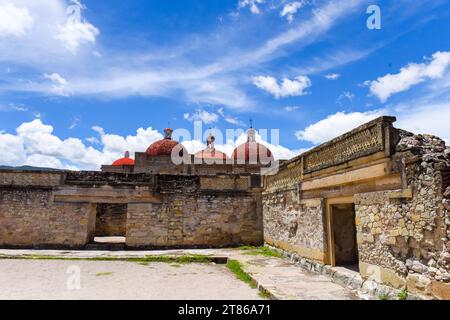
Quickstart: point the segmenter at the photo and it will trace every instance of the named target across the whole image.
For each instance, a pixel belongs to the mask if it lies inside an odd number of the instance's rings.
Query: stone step
[[[90,243],[92,244],[87,244],[85,247],[86,250],[99,251],[120,251],[125,250],[125,244],[123,243]]]

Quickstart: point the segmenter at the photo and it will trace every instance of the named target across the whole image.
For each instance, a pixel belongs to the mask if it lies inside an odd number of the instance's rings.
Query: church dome
[[[172,140],[172,134],[173,130],[169,128],[164,129],[165,134],[165,138],[161,140],[157,141],[150,145],[148,149],[146,151],[147,154],[151,156],[169,156],[172,154],[172,150],[177,146],[179,145],[179,142]],[[181,157],[186,151],[184,147],[182,147],[180,154]]]
[[[228,159],[227,155],[217,150],[213,149],[213,150],[206,149],[201,151],[200,151],[195,154],[195,158],[200,159],[217,159],[226,160]]]
[[[117,160],[113,162],[112,166],[126,166],[124,165],[130,166],[134,166],[135,164],[135,160],[131,159],[128,151],[126,151],[124,157]]]
[[[247,142],[238,146],[233,152],[232,157],[238,164],[242,162],[253,164],[261,164],[261,159],[264,162],[274,160],[272,153],[267,147],[257,142],[256,141],[256,131],[252,128],[250,128],[247,133],[248,137]]]
[[[215,149],[214,145],[215,139],[214,135],[211,132],[207,140],[207,148],[201,151],[200,151],[195,154],[195,158],[200,159],[210,159],[227,160],[228,158],[226,154]]]

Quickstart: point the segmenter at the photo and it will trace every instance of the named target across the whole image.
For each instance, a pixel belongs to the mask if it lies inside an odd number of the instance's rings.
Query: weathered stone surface
[[[407,286],[407,278],[412,289],[419,294],[429,297],[440,298],[431,288],[421,290],[435,282],[436,291],[444,290],[450,279],[450,220],[449,216],[450,200],[450,156],[443,140],[431,135],[417,135],[398,129],[398,140],[394,141],[395,153],[385,159],[388,163],[385,174],[396,173],[401,176],[401,185],[394,188],[387,183],[383,190],[381,179],[370,181],[367,176],[358,177],[358,171],[351,166],[364,165],[364,169],[371,165],[372,158],[331,168],[305,176],[305,172],[301,170],[302,163],[301,156],[282,167],[279,173],[268,180],[268,188],[263,194],[264,229],[266,242],[293,253],[310,258],[312,250],[321,250],[325,259],[328,255],[327,244],[326,196],[331,194],[337,197],[353,196],[356,214],[355,223],[361,274],[368,279],[370,275],[364,267],[377,268],[379,282],[401,289]],[[317,182],[328,178],[338,171],[356,185],[360,179],[367,179],[365,186],[353,187],[325,185]],[[322,206],[308,205],[302,197],[312,195],[321,196]],[[302,192],[305,178],[310,186],[315,183],[317,190],[313,192]],[[358,188],[363,191],[350,193]]]
[[[323,261],[327,247],[326,243],[325,216],[324,203],[323,199],[316,199],[306,200],[299,203],[294,190],[265,195],[263,199],[264,224],[264,234],[267,242],[278,246],[284,249],[290,249],[309,258]]]
[[[252,244],[257,245],[262,243],[262,219],[260,193],[251,190],[249,176],[232,175],[221,177],[208,177],[202,189],[200,176],[186,176],[89,172],[69,172],[54,173],[0,171],[0,213],[0,246],[15,247],[82,247],[92,240],[95,234],[101,236],[126,235],[128,247],[179,247],[202,246],[223,246],[235,244]]]

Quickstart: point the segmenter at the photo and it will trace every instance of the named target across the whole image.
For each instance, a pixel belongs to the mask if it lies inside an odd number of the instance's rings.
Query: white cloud
[[[100,142],[98,138],[94,137],[89,137],[84,140],[88,141],[91,144],[95,145],[96,144],[100,144]]]
[[[253,14],[258,14],[261,12],[259,6],[259,5],[264,3],[266,1],[264,0],[239,0],[238,5],[238,9],[242,9],[248,7]]]
[[[261,135],[257,131],[256,136],[256,141],[266,146],[272,153],[275,159],[282,160],[290,159],[294,157],[307,149],[291,150],[279,144],[275,145],[264,140]],[[224,141],[219,141],[218,136],[216,138],[215,148],[220,151],[224,153],[229,157],[231,157],[235,148],[247,141],[247,133],[242,133],[233,141],[227,141],[225,144]],[[182,143],[185,148],[192,154],[202,150],[206,147],[205,144],[197,140],[189,140]]]
[[[311,80],[306,76],[299,76],[292,80],[285,78],[282,80],[281,85],[278,82],[274,77],[268,76],[255,76],[253,80],[254,85],[263,90],[271,94],[278,99],[283,97],[296,96],[301,96],[306,94],[305,90],[311,86]]]
[[[95,131],[99,133],[99,138],[93,137],[88,139],[94,142],[98,140],[101,150],[96,149],[91,146],[86,146],[79,138],[73,138],[61,139],[53,134],[53,126],[44,124],[40,119],[36,120],[21,124],[16,130],[16,134],[0,134],[0,151],[2,158],[0,161],[0,165],[7,165],[16,166],[27,165],[49,167],[72,170],[75,169],[98,170],[102,164],[110,164],[115,160],[123,156],[124,151],[129,150],[132,154],[137,151],[144,152],[149,145],[157,140],[162,139],[162,135],[151,128],[145,129],[141,128],[137,130],[136,135],[130,135],[125,137],[112,134],[107,134],[101,127],[95,127]]]
[[[0,105],[0,111],[10,111],[25,112],[29,110],[27,107],[21,104],[10,103],[5,105],[1,104]]]
[[[226,121],[228,123],[237,126],[244,127],[247,125],[242,121],[238,119],[238,118],[227,115],[224,116],[224,121]]]
[[[300,140],[307,141],[317,145],[332,139],[353,129],[378,117],[383,115],[384,110],[373,110],[375,111],[363,112],[353,112],[349,113],[341,112],[331,115],[326,118],[308,126],[304,130],[296,131],[296,137]]]
[[[0,134],[0,147],[1,161],[0,165],[16,165],[23,164],[26,158],[25,156],[24,147],[21,138],[15,135],[7,134]]]
[[[191,122],[197,121],[201,121],[206,124],[214,123],[218,121],[219,120],[219,116],[217,114],[208,112],[204,110],[197,110],[196,112],[192,114],[186,113],[184,115],[184,119]]]
[[[218,111],[218,112],[223,118],[226,122],[233,125],[242,127],[246,126],[246,124],[237,118],[226,114],[225,113],[223,108],[219,108]]]
[[[352,102],[354,100],[355,96],[355,94],[349,91],[345,91],[338,97],[336,102],[340,105],[343,105],[345,100],[346,101]]]
[[[440,101],[442,102],[428,103],[417,102],[412,105],[407,104],[400,106],[398,106],[391,112],[396,115],[398,120],[395,124],[395,126],[415,133],[432,134],[437,136],[445,140],[448,146],[450,146],[450,128],[449,124],[450,114],[450,103],[447,101]]]
[[[128,151],[132,154],[137,151],[143,152],[154,142],[163,138],[162,134],[155,130],[150,127],[146,129],[140,128],[136,131],[136,135],[129,135],[125,137],[119,135],[113,134],[104,134],[100,136],[103,147],[102,153],[110,156],[110,161],[105,163],[109,163],[118,158],[119,157],[123,156],[124,151]]]
[[[72,5],[68,7],[66,11],[69,15],[66,22],[59,27],[59,31],[55,38],[61,41],[67,49],[73,53],[76,53],[81,43],[95,43],[96,37],[99,33],[99,30],[93,25],[88,22],[82,18],[81,14],[81,10],[86,7],[77,0],[72,0]]]
[[[229,107],[239,111],[257,108],[257,104],[246,93],[243,83],[256,66],[285,54],[290,50],[279,50],[296,42],[297,51],[312,42],[320,40],[320,36],[335,24],[337,20],[350,13],[363,1],[326,1],[323,6],[318,6],[311,16],[292,28],[278,32],[274,35],[258,39],[243,45],[241,37],[230,37],[230,33],[216,30],[198,38],[193,46],[191,37],[181,38],[175,45],[157,46],[147,42],[148,50],[136,51],[130,50],[126,51],[100,47],[96,38],[98,34],[83,17],[67,20],[67,0],[42,0],[38,1],[14,0],[22,7],[27,8],[35,20],[32,30],[20,41],[12,41],[0,42],[0,60],[17,65],[32,69],[36,75],[55,71],[64,76],[68,84],[64,93],[76,96],[86,96],[101,98],[120,98],[132,96],[147,96],[170,98],[189,102]],[[29,92],[43,94],[55,94],[55,87],[47,81],[30,77],[30,72],[24,82],[10,77],[0,84],[0,90],[15,92]],[[70,25],[84,25],[75,32],[66,32],[61,39],[61,30]],[[242,1],[245,7],[251,8],[253,3],[258,7],[263,1]],[[104,56],[101,60],[93,56],[93,52],[100,52]],[[67,54],[67,46],[79,54]],[[192,60],[193,55],[202,58]],[[157,52],[149,55],[148,51]]]
[[[18,7],[13,3],[6,1],[2,1],[0,4],[0,37],[5,36],[17,36],[15,37],[24,36],[29,30],[33,25],[33,18],[27,8]]]
[[[292,112],[300,108],[299,106],[287,106],[283,108],[285,109],[284,110],[287,112]]]
[[[433,80],[442,78],[444,76],[445,72],[450,64],[450,52],[442,52],[438,51],[431,56],[433,57],[426,62],[418,64],[416,63],[411,63],[406,66],[401,68],[399,73],[395,74],[388,74],[373,81],[366,81],[365,84],[370,86],[370,92],[374,95],[379,98],[380,101],[384,103],[394,94],[409,90],[413,86],[428,80]]]
[[[93,126],[92,129],[94,131],[101,135],[105,135],[105,132],[103,128],[99,126]]]
[[[39,154],[33,154],[28,157],[25,162],[24,165],[29,166],[34,166],[39,167],[50,168],[67,169],[58,158],[52,156],[48,156]]]
[[[44,74],[44,78],[49,80],[53,82],[53,84],[50,91],[57,95],[65,96],[69,96],[70,95],[70,91],[68,88],[69,82],[57,73],[53,73],[51,74]]]
[[[100,136],[87,138],[91,143],[98,145],[99,149],[86,145],[78,138],[61,139],[53,133],[54,129],[51,125],[44,124],[39,118],[30,122],[22,123],[16,130],[15,134],[0,133],[0,154],[2,154],[0,165],[20,166],[26,165],[73,170],[99,170],[102,164],[109,164],[122,156],[127,149],[132,155],[136,152],[144,152],[154,142],[163,138],[159,132],[150,128],[145,129],[139,128],[134,135],[123,136],[107,133],[99,126],[92,128]],[[270,148],[277,159],[288,159],[298,154],[299,150],[291,150],[280,145],[274,145],[262,140],[261,136],[257,133],[256,140]],[[241,134],[236,140],[221,144],[216,144],[216,148],[231,156],[234,148],[247,140],[246,134]],[[182,142],[191,153],[201,150],[205,147],[204,143],[196,140]]]
[[[337,80],[340,76],[340,74],[335,73],[331,73],[324,76],[324,77],[329,80]]]
[[[78,125],[81,121],[81,119],[77,117],[73,118],[69,127],[70,131],[71,130],[77,127]]]
[[[290,23],[293,21],[294,17],[298,10],[302,8],[304,4],[302,1],[296,1],[289,3],[284,5],[284,6],[280,14],[281,17],[286,17],[287,19]]]

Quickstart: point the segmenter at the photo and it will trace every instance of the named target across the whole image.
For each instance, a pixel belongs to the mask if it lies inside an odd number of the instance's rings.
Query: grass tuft
[[[249,246],[242,246],[237,248],[237,249],[245,251],[247,251],[246,254],[249,255],[259,255],[263,256],[272,257],[282,258],[283,256],[281,253],[266,246],[257,247]]]
[[[398,300],[407,300],[409,294],[408,293],[407,289],[403,289],[403,290],[399,292],[397,298],[398,296]]]
[[[105,272],[101,273],[97,273],[96,276],[108,276],[113,274],[113,272]]]
[[[262,298],[267,300],[270,299],[271,295],[270,294],[267,290],[260,290],[259,295]]]
[[[229,270],[234,273],[237,278],[242,281],[248,284],[253,288],[257,288],[255,283],[247,272],[244,271],[240,262],[236,260],[229,260],[226,265]]]
[[[379,300],[390,300],[390,298],[389,294],[383,294],[378,296]]]
[[[214,262],[214,258],[209,256],[203,255],[187,255],[179,256],[157,255],[148,255],[144,257],[129,258],[111,257],[98,257],[86,258],[66,257],[54,256],[38,255],[16,256],[9,256],[1,255],[0,259],[6,259],[29,260],[55,260],[78,261],[120,261],[135,262],[140,264],[145,265],[151,262],[172,263],[180,264],[193,263],[210,263]]]

